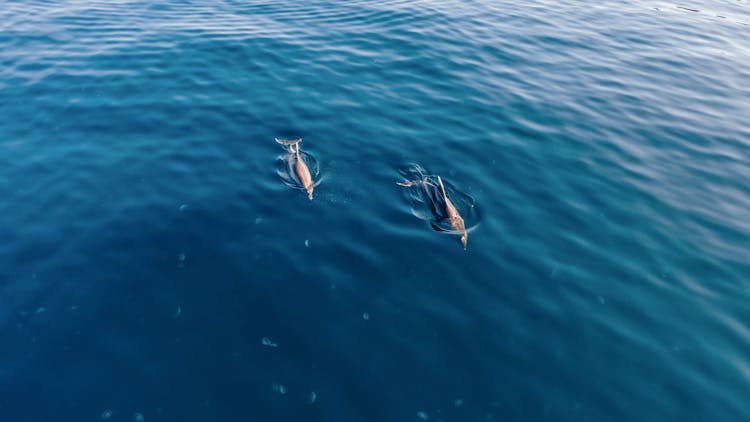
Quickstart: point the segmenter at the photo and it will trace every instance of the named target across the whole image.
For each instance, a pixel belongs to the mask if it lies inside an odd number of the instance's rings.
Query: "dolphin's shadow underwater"
[[[437,175],[431,174],[420,165],[415,163],[411,163],[400,168],[399,173],[405,179],[397,184],[403,187],[413,215],[422,220],[427,221],[434,230],[441,232],[458,236],[465,249],[467,248],[468,234],[476,228],[480,220],[480,214],[473,197],[460,191]]]

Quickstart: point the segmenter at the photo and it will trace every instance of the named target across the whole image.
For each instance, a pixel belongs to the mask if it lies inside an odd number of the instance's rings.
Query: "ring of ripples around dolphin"
[[[277,156],[276,172],[278,175],[287,186],[298,189],[305,190],[305,189],[294,169],[295,159],[296,158],[294,153],[287,153]],[[300,151],[299,153],[307,164],[314,182],[312,186],[317,187],[321,181],[320,174],[320,167],[318,159],[314,155],[304,151]]]
[[[435,231],[451,234],[461,234],[452,228],[448,216],[444,215],[442,195],[439,184],[437,175],[430,174],[419,164],[411,163],[400,168],[399,173],[402,177],[402,181],[420,181],[408,187],[402,187],[405,196],[410,206],[412,214],[418,218],[429,223]],[[481,212],[473,197],[461,191],[448,181],[442,178],[443,183],[448,197],[464,220],[467,233],[473,231],[481,221]]]

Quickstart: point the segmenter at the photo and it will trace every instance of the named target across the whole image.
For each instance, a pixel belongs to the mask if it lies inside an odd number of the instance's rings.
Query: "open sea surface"
[[[750,4],[747,0],[454,1],[0,0],[0,420],[4,422],[169,421],[750,421]],[[398,184],[412,162],[441,179],[471,228],[466,251],[455,234],[437,231],[429,208]],[[312,202],[286,171],[285,151],[273,138],[298,136],[317,183]]]

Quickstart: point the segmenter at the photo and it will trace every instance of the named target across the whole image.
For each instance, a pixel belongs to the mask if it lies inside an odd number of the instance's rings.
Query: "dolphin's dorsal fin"
[[[441,178],[442,177],[438,176],[438,180],[443,196],[443,197],[446,202],[448,201],[447,196],[447,194]]]

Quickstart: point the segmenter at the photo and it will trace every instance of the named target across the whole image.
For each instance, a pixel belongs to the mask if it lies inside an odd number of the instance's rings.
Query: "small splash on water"
[[[365,311],[362,315],[362,319],[365,320],[369,320],[370,318],[370,314],[366,312]]]
[[[317,398],[317,393],[314,391],[312,391],[309,396],[308,403],[311,404],[315,403],[315,402]]]
[[[459,408],[463,406],[464,402],[464,400],[462,399],[456,399],[454,402],[454,406],[457,408]]]
[[[275,384],[275,382],[272,386],[273,391],[277,392],[282,395],[286,394],[286,389],[284,385],[280,384]]]
[[[306,239],[304,243],[305,247],[309,247],[310,245],[310,243],[308,239]]]
[[[181,315],[182,311],[182,310],[181,306],[177,306],[177,308],[174,314],[173,313],[173,318],[177,318]]]
[[[261,344],[265,346],[275,348],[279,346],[271,340],[271,339],[267,337],[263,337],[261,340]]]
[[[187,211],[188,205],[186,204],[181,204],[179,207],[179,211],[182,212],[184,212],[186,209]]]
[[[113,413],[110,409],[106,409],[102,412],[101,417],[102,420],[107,420],[111,418],[113,414]]]
[[[555,263],[555,264],[552,270],[549,275],[550,278],[554,278],[556,274],[558,271],[559,267],[559,263]]]
[[[429,420],[429,415],[424,411],[418,411],[417,413],[417,417],[422,420]]]
[[[144,422],[145,420],[144,416],[140,413],[136,412],[133,416],[133,420],[136,422]]]

